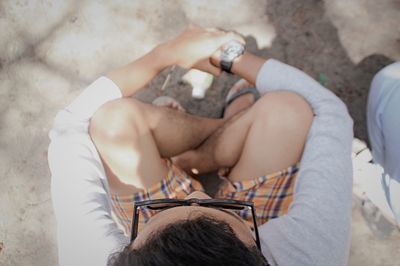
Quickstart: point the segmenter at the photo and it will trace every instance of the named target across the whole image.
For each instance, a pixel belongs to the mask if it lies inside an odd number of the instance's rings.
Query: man
[[[49,162],[52,174],[52,191],[55,213],[58,221],[59,259],[62,265],[158,265],[267,265],[266,259],[270,265],[346,265],[349,248],[352,176],[351,161],[352,121],[344,105],[336,96],[299,70],[274,60],[266,60],[239,49],[244,40],[235,34],[192,26],[176,38],[158,46],[146,55],[126,66],[112,71],[92,84],[70,105],[57,115],[54,127],[50,134]],[[178,111],[142,103],[129,97],[140,89],[164,68],[174,64],[219,74],[222,69],[235,74],[255,85],[264,96],[254,103],[257,93],[241,88],[233,89],[222,119],[209,119],[192,116]],[[217,196],[224,199],[212,200],[203,192],[200,184],[189,176],[181,168],[203,172],[220,169],[230,169]],[[118,228],[111,216],[112,207],[125,232]],[[133,220],[128,211],[134,212],[133,227],[126,226]],[[133,210],[134,203],[148,206]],[[131,243],[126,235],[131,233],[133,239]],[[299,172],[296,165],[300,160],[301,166]],[[173,202],[156,199],[170,198]],[[255,216],[253,221],[251,212],[255,209]],[[239,217],[234,211],[240,210]]]

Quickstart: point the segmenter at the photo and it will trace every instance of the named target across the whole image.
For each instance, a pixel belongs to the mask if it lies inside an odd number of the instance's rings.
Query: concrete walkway
[[[56,228],[49,191],[50,187],[50,175],[47,163],[48,132],[57,111],[67,105],[90,82],[110,68],[124,64],[148,51],[158,43],[167,40],[184,29],[189,22],[235,30],[246,36],[249,49],[263,56],[276,58],[302,69],[336,93],[346,102],[355,121],[355,134],[362,139],[366,139],[365,114],[365,104],[371,78],[379,69],[393,61],[400,60],[400,3],[395,0],[375,1],[371,0],[301,1],[296,0],[162,1],[109,1],[105,3],[98,1],[60,1],[1,0],[0,6],[0,265],[57,265]],[[378,236],[370,230],[359,208],[359,202],[355,199],[353,215],[353,233],[349,265],[398,265],[400,258],[400,234],[394,230],[383,236]],[[190,98],[190,90],[179,82],[183,69],[175,69],[164,92],[159,90],[169,70],[164,72],[150,84],[148,90],[139,96],[143,100],[149,101],[159,95],[171,95],[178,98],[189,112],[212,117],[219,116],[225,92],[236,79],[225,75],[215,82],[204,101],[195,101]]]

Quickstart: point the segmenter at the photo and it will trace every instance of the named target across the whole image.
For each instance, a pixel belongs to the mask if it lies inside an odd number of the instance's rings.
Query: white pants
[[[368,100],[367,116],[368,132],[372,150],[373,159],[375,163],[381,165],[385,172],[379,177],[379,181],[377,189],[382,189],[385,195],[387,201],[396,220],[400,225],[400,61],[390,65],[381,70],[374,78],[372,82]]]

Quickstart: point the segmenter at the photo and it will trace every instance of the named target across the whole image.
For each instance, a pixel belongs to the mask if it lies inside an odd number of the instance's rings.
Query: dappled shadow
[[[21,223],[18,215],[11,219],[14,230],[1,255],[9,254],[10,261],[18,262],[25,254],[31,262],[41,256],[45,265],[46,261],[41,250],[49,250],[49,256],[56,257],[49,237],[40,238],[41,244],[35,246],[32,240],[39,239],[40,234],[32,234],[23,239],[26,244],[37,247],[33,251],[17,252],[21,238],[13,237],[24,234],[28,224],[37,217],[44,221],[42,226],[47,226],[46,218],[42,215],[50,209],[45,197],[40,196],[48,194],[48,171],[45,151],[48,145],[47,132],[48,110],[54,107],[41,95],[34,97],[33,85],[28,83],[36,81],[37,76],[25,77],[29,71],[20,72],[18,68],[28,63],[30,69],[43,68],[43,72],[49,72],[55,76],[59,76],[77,86],[71,86],[72,91],[80,89],[90,81],[84,79],[76,71],[84,65],[72,69],[58,61],[53,61],[41,54],[40,48],[59,33],[67,23],[75,23],[77,13],[87,1],[72,1],[62,15],[52,22],[46,33],[33,40],[22,30],[16,34],[24,44],[22,51],[12,58],[5,54],[0,54],[0,72],[9,81],[4,88],[8,91],[3,98],[3,105],[0,109],[0,130],[4,135],[9,129],[19,129],[14,133],[15,139],[4,138],[0,143],[2,154],[4,183],[15,207],[13,210],[4,210],[6,214],[32,210],[28,215],[19,214],[27,222]],[[275,58],[301,69],[325,85],[345,101],[355,122],[355,132],[357,137],[366,140],[365,110],[370,81],[375,73],[382,67],[391,63],[391,59],[380,55],[371,55],[356,65],[351,61],[340,41],[337,30],[325,14],[325,7],[323,1],[313,0],[298,1],[294,0],[289,1],[269,0],[265,11],[276,31],[276,37],[269,48],[259,48],[256,39],[251,36],[246,36],[248,50],[267,58]],[[186,70],[175,68],[164,91],[160,90],[171,69],[166,70],[148,85],[150,89],[139,96],[147,102],[160,95],[170,95],[179,100],[189,113],[215,118],[220,116],[225,96],[238,77],[224,74],[216,80],[203,101],[192,99],[190,88],[179,80]],[[114,16],[121,16],[120,11],[125,11],[126,20],[143,16],[143,22],[155,24],[154,39],[167,39],[176,33],[177,24],[182,28],[189,20],[183,11],[176,14],[179,1],[171,4],[165,9],[161,8],[155,13],[150,13],[152,6],[147,7],[148,14],[135,6],[127,9],[127,3],[122,2],[120,9]],[[214,172],[201,178],[207,192],[213,194],[219,184]],[[5,119],[10,113],[13,120],[13,125]],[[0,8],[0,15],[6,14],[7,10]],[[35,186],[42,189],[35,192],[30,189]],[[36,213],[38,208],[43,208],[43,213]],[[29,195],[32,195],[33,203],[29,203]],[[11,68],[13,76],[7,75]],[[37,222],[37,230],[42,229]],[[29,132],[30,136],[21,132]],[[110,10],[115,8],[110,4]],[[26,163],[27,158],[32,163]],[[37,15],[47,16],[42,13]]]
[[[269,48],[259,48],[256,39],[251,36],[246,36],[247,49],[265,58],[274,58],[301,69],[337,95],[345,102],[354,121],[355,137],[367,141],[366,117],[366,106],[370,83],[374,75],[383,67],[393,62],[390,58],[375,54],[367,57],[358,64],[354,64],[349,57],[338,36],[338,31],[326,15],[324,2],[318,0],[292,1],[292,5],[276,0],[269,0],[266,12],[276,32],[276,37]],[[160,95],[169,95],[179,100],[189,113],[215,118],[220,116],[223,105],[223,101],[227,92],[237,78],[227,74],[222,75],[214,81],[212,88],[208,91],[204,100],[200,101],[192,99],[190,93],[190,88],[179,80],[186,70],[175,68],[171,73],[171,69],[166,70],[148,85],[150,89],[141,93],[138,98],[148,102]],[[206,187],[213,192],[216,185],[215,177],[208,175],[203,180]],[[171,77],[164,91],[160,90],[169,73]]]
[[[272,43],[271,48],[255,52],[267,58],[275,58],[301,69],[338,95],[346,104],[355,123],[355,136],[363,140],[367,140],[366,121],[366,104],[370,83],[374,75],[383,67],[393,62],[390,58],[380,55],[371,55],[355,65],[349,57],[339,38],[337,29],[325,14],[325,5],[323,1],[316,0],[298,1],[292,1],[292,5],[288,5],[278,0],[269,0],[267,13],[276,31],[276,37]]]
[[[383,67],[393,62],[393,60],[382,55],[375,54],[367,57],[358,64],[354,64],[349,57],[338,36],[338,32],[336,28],[325,14],[324,2],[319,0],[292,1],[292,6],[278,0],[270,0],[266,11],[276,32],[276,37],[269,48],[259,48],[254,37],[246,35],[247,49],[265,58],[275,58],[298,68],[302,70],[339,96],[346,104],[355,123],[354,130],[357,138],[367,141],[366,120],[366,104],[370,83],[374,75]],[[223,105],[223,100],[229,89],[238,78],[225,73],[215,80],[212,87],[206,94],[204,101],[192,100],[189,87],[179,80],[186,71],[176,67],[164,91],[159,91],[171,69],[166,70],[149,84],[150,90],[144,91],[139,95],[140,99],[148,101],[160,95],[169,95],[179,100],[190,113],[215,118],[220,116]]]
[[[28,36],[22,29],[19,29],[17,34],[18,38],[24,45],[23,49],[12,58],[5,58],[9,55],[4,54],[0,56],[0,70],[10,66],[19,62],[22,60],[33,60],[47,68],[51,72],[55,74],[63,77],[67,80],[77,80],[81,82],[89,82],[87,81],[79,80],[79,76],[75,73],[68,71],[65,67],[56,65],[46,61],[38,52],[38,50],[41,46],[43,44],[49,40],[67,23],[73,23],[74,19],[77,20],[74,16],[78,11],[81,5],[78,1],[71,1],[63,14],[56,22],[51,24],[51,25],[43,35],[37,38],[33,39]],[[10,43],[14,40],[9,40]]]

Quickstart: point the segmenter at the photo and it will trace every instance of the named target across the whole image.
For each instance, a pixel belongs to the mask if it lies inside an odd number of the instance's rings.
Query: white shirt
[[[121,93],[118,87],[109,79],[102,77],[93,83],[70,105],[59,112],[55,119],[54,126],[50,133],[51,140],[48,157],[52,175],[51,190],[54,210],[57,221],[59,264],[64,265],[77,266],[106,265],[107,259],[109,255],[129,243],[129,241],[111,218],[111,204],[109,194],[109,189],[105,173],[97,151],[88,133],[90,119],[98,108],[105,103],[121,97]]]

